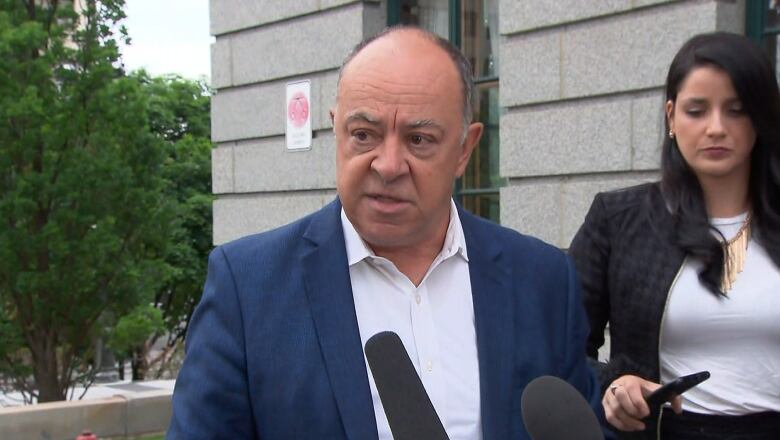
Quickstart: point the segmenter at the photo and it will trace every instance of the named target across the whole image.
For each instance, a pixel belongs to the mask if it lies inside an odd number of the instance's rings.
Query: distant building
[[[693,0],[685,1],[641,0],[606,1],[536,0],[411,0],[351,1],[211,0],[211,33],[217,37],[212,49],[212,83],[217,92],[212,101],[213,162],[214,240],[216,244],[287,223],[328,203],[335,195],[334,139],[327,109],[334,104],[338,67],[351,47],[391,23],[416,23],[441,34],[460,46],[473,63],[478,85],[474,114],[488,127],[466,175],[457,185],[456,196],[469,210],[566,248],[597,191],[656,179],[663,133],[662,88],[671,59],[683,42],[696,33],[720,30],[747,34],[762,42],[776,61],[779,22],[776,1]],[[287,152],[285,140],[285,84],[302,79],[311,80],[312,150]]]

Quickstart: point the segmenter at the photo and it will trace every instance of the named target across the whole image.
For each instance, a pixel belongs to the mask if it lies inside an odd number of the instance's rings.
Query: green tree
[[[151,305],[141,305],[130,313],[120,318],[115,327],[111,335],[109,343],[117,355],[121,359],[132,356],[137,347],[145,342],[149,335],[162,331],[164,327],[161,311]]]
[[[149,99],[138,80],[124,75],[118,63],[117,39],[126,38],[122,28],[115,34],[117,22],[123,18],[123,0],[86,0],[84,10],[74,11],[73,2],[64,0],[0,0],[0,223],[0,373],[12,379],[16,387],[41,402],[65,399],[73,383],[88,380],[96,367],[91,361],[96,338],[126,315],[137,313],[138,307],[149,303],[172,272],[163,257],[169,238],[173,206],[163,195],[167,189],[163,163],[167,151],[149,127]]]
[[[126,346],[111,344],[120,363],[129,356],[132,364],[133,380],[143,380],[150,375],[158,379],[167,369],[185,335],[190,317],[200,297],[205,278],[208,253],[212,248],[211,175],[210,107],[210,91],[204,82],[185,79],[175,75],[150,77],[144,70],[131,75],[140,82],[148,101],[149,124],[153,133],[163,141],[165,156],[163,171],[166,180],[165,197],[174,204],[175,218],[170,235],[170,242],[164,257],[172,272],[163,285],[156,291],[151,303],[160,313],[164,326],[148,333],[146,338],[135,339],[135,345],[128,352]],[[140,326],[123,328],[119,326],[115,329],[119,337],[128,330]],[[150,353],[155,344],[163,348],[157,352]]]

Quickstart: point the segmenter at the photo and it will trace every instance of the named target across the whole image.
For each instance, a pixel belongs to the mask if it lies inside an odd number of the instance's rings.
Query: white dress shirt
[[[450,220],[442,249],[431,265],[419,286],[415,286],[390,260],[375,255],[369,246],[362,240],[342,209],[341,215],[356,313],[362,345],[372,336],[382,331],[393,331],[399,335],[451,440],[481,439],[480,389],[474,314],[466,244],[457,210],[452,201]],[[368,364],[366,364],[379,436],[380,440],[392,440],[391,431]]]

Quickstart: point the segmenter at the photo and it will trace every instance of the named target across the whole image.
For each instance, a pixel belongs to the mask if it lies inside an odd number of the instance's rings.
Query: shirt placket
[[[411,291],[411,324],[417,350],[417,355],[419,363],[418,370],[422,382],[437,412],[444,423],[443,411],[445,407],[444,396],[444,377],[440,362],[438,346],[428,290],[424,281],[420,286]]]

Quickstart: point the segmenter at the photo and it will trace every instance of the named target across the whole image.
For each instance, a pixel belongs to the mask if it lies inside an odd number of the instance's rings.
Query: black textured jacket
[[[672,242],[674,224],[661,193],[660,184],[656,182],[599,194],[595,198],[583,224],[572,241],[569,252],[573,258],[581,280],[586,310],[590,321],[590,334],[587,346],[588,355],[596,360],[598,350],[604,343],[604,328],[610,322],[610,359],[608,363],[594,363],[602,386],[602,392],[616,378],[625,374],[633,374],[658,383],[660,376],[659,355],[662,321],[669,291],[685,259],[685,253]],[[652,438],[655,426],[651,426],[647,432],[621,438]]]

